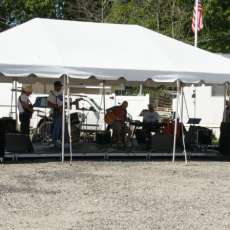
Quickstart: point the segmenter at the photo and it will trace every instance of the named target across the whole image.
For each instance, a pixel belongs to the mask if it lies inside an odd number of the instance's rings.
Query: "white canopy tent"
[[[50,82],[56,79],[64,76],[64,83],[71,84],[71,82],[108,82],[108,84],[117,84],[117,81],[130,82],[141,84],[146,81],[167,82],[177,82],[179,94],[179,83],[199,83],[199,82],[223,84],[230,81],[230,60],[220,56],[194,47],[160,34],[136,25],[124,25],[57,20],[45,19],[34,19],[25,23],[1,33],[0,34],[0,82],[4,82],[17,81],[22,83],[33,82]],[[174,141],[174,158],[175,156],[175,139]]]

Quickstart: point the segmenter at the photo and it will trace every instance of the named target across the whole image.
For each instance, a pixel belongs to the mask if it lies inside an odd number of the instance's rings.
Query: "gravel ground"
[[[173,230],[182,229],[188,230],[192,229],[197,230],[215,230],[230,229],[230,162],[192,162],[187,167],[181,162],[176,163],[175,167],[169,162],[165,161],[149,162],[105,161],[75,161],[72,165],[56,163],[41,163],[7,164],[0,167],[0,229],[40,230],[53,229],[57,230],[68,229],[96,229],[100,230],[109,229],[119,230],[124,229],[140,230],[151,229]]]

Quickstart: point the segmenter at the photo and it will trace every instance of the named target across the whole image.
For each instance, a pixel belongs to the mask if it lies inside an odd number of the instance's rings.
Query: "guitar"
[[[107,124],[110,125],[115,121],[116,117],[113,111],[108,111],[105,115],[104,119]]]
[[[24,106],[24,111],[28,114],[30,118],[32,117],[34,110],[33,109],[33,105],[29,104],[26,109]]]

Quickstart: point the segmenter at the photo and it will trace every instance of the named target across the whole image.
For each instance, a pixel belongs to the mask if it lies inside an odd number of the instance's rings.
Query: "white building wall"
[[[194,116],[194,98],[192,98],[193,92],[195,89],[196,91],[196,104],[195,108],[196,118],[200,118],[202,119],[200,125],[206,127],[211,128],[216,136],[217,137],[219,137],[220,130],[219,129],[223,117],[224,105],[224,96],[221,96],[220,89],[219,91],[220,95],[218,96],[213,96],[212,93],[212,87],[203,85],[202,86],[196,87],[193,86],[189,87],[185,87],[184,90],[185,100],[187,105],[188,111],[188,116],[185,108],[185,102],[184,105],[184,113],[183,120],[186,126],[187,120],[188,122],[188,117],[193,118]],[[174,99],[173,102],[173,111],[175,111],[176,105],[176,99]],[[223,94],[222,95],[224,95],[224,87],[223,85],[222,90]]]
[[[11,111],[10,107],[11,103],[11,92],[12,84],[5,83],[1,83],[0,86],[0,118],[2,117],[6,117],[10,116],[10,111]],[[16,110],[13,108],[14,109],[13,112]]]

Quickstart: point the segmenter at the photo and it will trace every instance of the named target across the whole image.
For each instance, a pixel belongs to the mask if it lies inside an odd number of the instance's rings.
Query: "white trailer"
[[[204,126],[213,130],[213,134],[218,138],[220,134],[220,125],[222,121],[223,117],[223,113],[225,105],[224,104],[224,96],[225,88],[223,85],[211,86],[207,86],[203,85],[201,86],[194,86],[184,87],[184,113],[183,120],[186,126],[188,119],[188,117],[193,118],[201,118],[200,126]],[[173,101],[173,111],[175,111],[176,105],[176,98]],[[185,109],[187,105],[187,110]]]

